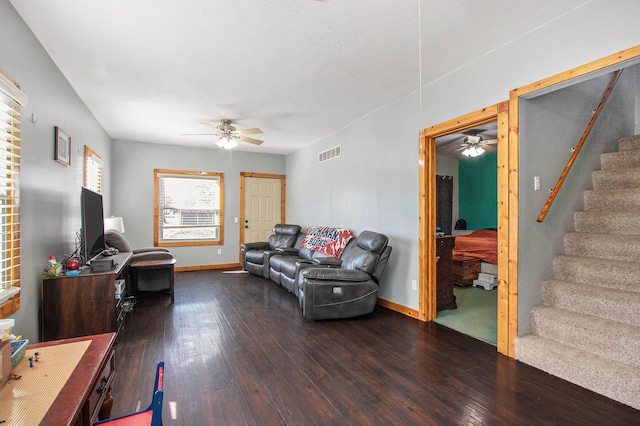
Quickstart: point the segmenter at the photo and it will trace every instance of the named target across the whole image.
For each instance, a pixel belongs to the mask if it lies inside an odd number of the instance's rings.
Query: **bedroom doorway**
[[[499,352],[513,356],[513,340],[517,333],[517,298],[510,297],[517,285],[516,279],[509,280],[509,264],[513,256],[517,260],[517,250],[509,250],[509,209],[510,185],[516,185],[516,190],[510,194],[517,194],[517,181],[510,182],[508,165],[517,158],[517,152],[509,149],[508,141],[509,105],[507,101],[425,129],[420,134],[420,165],[419,170],[420,202],[419,239],[420,243],[419,280],[419,319],[426,321],[434,320],[437,316],[436,255],[436,214],[434,206],[436,205],[436,139],[445,136],[466,131],[495,122],[497,133],[497,143],[498,169],[497,173],[498,187],[498,211],[497,244],[498,260],[497,347]],[[517,219],[517,210],[513,217]]]
[[[495,346],[497,341],[497,195],[497,122],[493,121],[471,129],[436,138],[436,228],[448,236],[453,246],[451,260],[441,257],[436,261],[438,288],[437,315],[434,321],[447,327]],[[479,155],[462,155],[469,140],[468,134],[477,136],[478,148],[482,150]],[[454,303],[444,303],[442,298],[446,290]],[[450,191],[443,190],[443,184],[448,184]],[[438,239],[436,244],[446,240]]]

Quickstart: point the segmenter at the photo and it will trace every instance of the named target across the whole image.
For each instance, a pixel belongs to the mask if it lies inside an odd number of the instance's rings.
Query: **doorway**
[[[437,316],[434,321],[449,328],[496,346],[497,342],[497,247],[497,122],[494,121],[469,129],[436,138],[436,209],[437,229],[451,237],[453,248],[451,258],[445,257],[437,261],[439,295]],[[453,299],[456,303],[443,303],[444,296]]]
[[[419,168],[420,211],[419,222],[419,320],[430,321],[436,318],[436,249],[435,245],[436,229],[436,215],[434,206],[436,205],[435,183],[436,169],[436,138],[481,126],[494,121],[497,123],[498,181],[498,265],[497,351],[515,357],[513,342],[517,334],[517,268],[512,266],[517,266],[517,236],[514,246],[510,247],[510,231],[517,232],[517,201],[510,203],[512,197],[517,197],[517,179],[510,179],[509,166],[513,162],[517,163],[517,150],[509,148],[508,138],[509,124],[509,102],[503,102],[466,115],[422,130],[420,137]],[[510,215],[510,208],[516,209],[514,214]],[[515,190],[509,191],[514,184]]]
[[[247,242],[267,241],[273,229],[276,224],[285,222],[286,177],[282,175],[266,174],[247,172],[242,172],[240,182],[240,244]]]

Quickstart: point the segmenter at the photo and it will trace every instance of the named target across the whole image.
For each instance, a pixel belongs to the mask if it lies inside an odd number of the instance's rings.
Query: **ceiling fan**
[[[186,134],[184,135],[204,135],[219,136],[219,140],[215,144],[224,149],[231,149],[237,146],[239,141],[249,143],[256,145],[260,145],[264,142],[261,140],[251,138],[244,136],[246,135],[263,133],[260,129],[256,128],[245,129],[239,130],[231,125],[232,120],[226,119],[221,120],[222,124],[218,125],[214,125],[213,123],[205,122],[199,122],[214,129],[214,133]]]
[[[498,140],[493,134],[489,135],[490,134],[480,135],[486,131],[480,129],[470,129],[462,133],[462,142],[459,137],[457,139],[442,145],[441,150],[451,154],[460,153],[464,156],[471,157],[475,157],[481,155],[486,151],[495,151],[495,147],[493,145],[497,144]],[[451,150],[452,146],[456,149]]]

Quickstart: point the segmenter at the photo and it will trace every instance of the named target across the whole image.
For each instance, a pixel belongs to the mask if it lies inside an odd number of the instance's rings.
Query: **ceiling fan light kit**
[[[469,157],[476,157],[483,154],[485,151],[483,148],[479,147],[471,146],[473,147],[469,147],[462,151],[462,155]]]
[[[231,149],[237,146],[238,146],[238,144],[236,140],[228,137],[229,136],[222,136],[216,143],[216,145],[223,149]]]

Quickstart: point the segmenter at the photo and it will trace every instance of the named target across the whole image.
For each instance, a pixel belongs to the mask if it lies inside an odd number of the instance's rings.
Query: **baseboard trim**
[[[393,302],[378,298],[377,300],[377,304],[383,307],[406,315],[415,319],[419,319],[419,313],[418,311],[398,304]]]
[[[176,267],[174,272],[185,272],[196,271],[209,270],[230,269],[234,269],[241,268],[241,263],[232,263],[228,264],[206,265]]]

